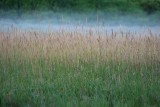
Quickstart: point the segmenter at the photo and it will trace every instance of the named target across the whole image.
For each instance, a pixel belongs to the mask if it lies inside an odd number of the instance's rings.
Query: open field
[[[118,31],[103,32],[90,29],[82,31],[76,30],[68,30],[62,29],[54,31],[50,30],[46,31],[26,30],[28,31],[13,28],[7,31],[1,31],[0,34],[0,105],[3,107],[152,107],[160,107],[160,35],[148,30],[142,33],[129,32],[124,30]]]

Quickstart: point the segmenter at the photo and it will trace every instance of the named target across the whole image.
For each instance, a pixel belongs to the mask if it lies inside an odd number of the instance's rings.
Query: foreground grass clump
[[[14,30],[0,33],[0,105],[6,107],[17,107],[21,106],[36,107],[54,107],[90,107],[88,106],[97,107],[133,107],[142,106],[147,107],[152,106],[156,107],[160,106],[160,37],[150,31],[146,34],[139,36],[133,33],[117,32],[113,32],[106,34],[99,32],[95,32],[91,30],[85,32],[73,31],[66,31],[62,30],[53,32],[27,31]]]

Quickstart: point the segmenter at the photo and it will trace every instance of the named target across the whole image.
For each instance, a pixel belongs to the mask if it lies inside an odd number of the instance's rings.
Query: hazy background
[[[64,25],[86,25],[91,26],[95,25],[102,26],[117,26],[121,25],[130,26],[159,26],[160,24],[160,0],[0,0],[0,27],[3,28],[11,25],[26,26],[38,26],[38,27],[42,26],[55,25],[53,26]]]

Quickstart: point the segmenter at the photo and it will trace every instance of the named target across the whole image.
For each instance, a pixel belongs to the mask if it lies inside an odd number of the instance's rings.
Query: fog
[[[81,31],[90,30],[101,32],[108,33],[112,32],[112,30],[117,31],[124,31],[134,33],[139,33],[143,34],[147,32],[149,30],[156,34],[160,35],[160,27],[159,20],[157,20],[151,16],[141,16],[123,15],[106,15],[93,14],[71,13],[58,13],[47,12],[43,13],[29,14],[21,16],[15,15],[11,16],[11,15],[0,16],[0,31],[7,31],[13,29],[11,28],[16,28],[20,30],[30,30],[49,31],[47,30],[53,31],[62,30],[72,31],[77,30]]]

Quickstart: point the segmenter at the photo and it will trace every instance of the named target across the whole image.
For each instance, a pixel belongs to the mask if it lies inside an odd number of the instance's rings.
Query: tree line
[[[32,11],[37,10],[51,10],[55,11],[66,10],[85,11],[91,11],[89,10],[95,11],[99,10],[108,11],[114,11],[127,12],[131,12],[138,9],[141,10],[142,10],[148,14],[151,14],[155,12],[160,11],[160,0],[0,0],[0,9],[3,10],[13,10],[11,9],[17,10],[21,10],[25,11],[32,10]]]

